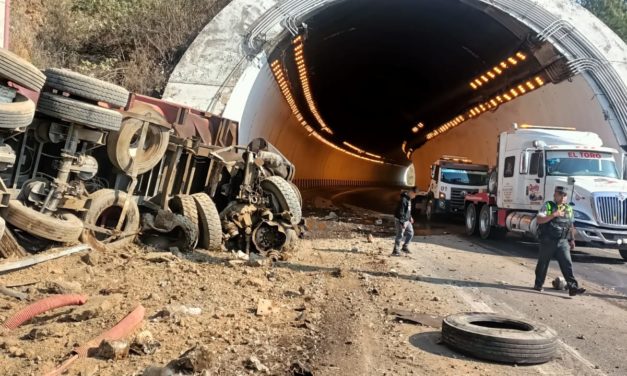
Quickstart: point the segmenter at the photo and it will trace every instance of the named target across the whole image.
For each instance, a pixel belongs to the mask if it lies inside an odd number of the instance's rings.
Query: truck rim
[[[475,231],[476,225],[476,211],[474,205],[470,204],[472,205],[468,205],[466,212],[466,230],[468,235],[472,235]]]

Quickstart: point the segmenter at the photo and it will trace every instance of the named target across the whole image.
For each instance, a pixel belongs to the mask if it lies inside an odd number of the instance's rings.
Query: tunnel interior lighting
[[[541,87],[546,83],[546,79],[541,76],[537,76],[506,90],[502,93],[494,97],[467,110],[465,114],[460,115],[427,134],[426,139],[430,140],[459,125],[469,119],[475,118],[489,110],[495,110],[502,104],[533,91]]]
[[[474,90],[478,89],[492,80],[494,80],[504,73],[505,70],[514,68],[516,66],[527,59],[527,57],[524,53],[519,51],[512,56],[507,58],[499,64],[493,68],[473,79],[470,83],[470,87]]]
[[[300,81],[304,96],[308,105],[309,109],[320,126],[321,130],[331,135],[334,133],[326,123],[319,112],[317,105],[313,98],[310,84],[308,71],[305,59],[303,37],[300,35],[293,40],[294,48],[294,53]]]
[[[271,63],[271,69],[276,81],[279,85],[280,89],[292,112],[301,125],[306,129],[308,134],[313,136],[320,141],[332,148],[356,158],[379,164],[384,164],[380,156],[364,152],[365,154],[378,159],[371,158],[353,153],[330,142],[314,130],[305,119],[298,107],[288,83],[282,66],[278,60],[276,60]]]

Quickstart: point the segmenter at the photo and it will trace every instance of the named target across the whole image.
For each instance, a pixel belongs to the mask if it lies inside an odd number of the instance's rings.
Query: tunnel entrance
[[[297,179],[313,185],[340,184],[407,184],[407,166],[414,165],[417,185],[424,189],[428,179],[428,166],[442,155],[462,155],[477,163],[495,165],[497,134],[512,128],[512,123],[566,126],[598,133],[607,146],[619,149],[626,141],[627,108],[620,98],[627,94],[620,69],[606,60],[610,56],[624,58],[625,46],[612,32],[579,6],[567,1],[451,0],[345,0],[325,1],[305,0],[301,2],[276,1],[253,21],[241,44],[252,63],[241,73],[228,102],[225,115],[240,122],[242,142],[255,137],[266,137],[295,163]],[[193,77],[182,87],[197,88],[199,75],[190,69],[202,69],[198,57],[210,49],[206,40],[199,39],[187,54],[188,74]],[[233,13],[245,8],[251,14],[252,0],[234,0]],[[175,83],[169,91],[176,101],[183,95]],[[208,103],[212,109],[220,95],[221,86]],[[212,72],[223,72],[225,67],[216,65]],[[594,32],[583,36],[579,29]]]

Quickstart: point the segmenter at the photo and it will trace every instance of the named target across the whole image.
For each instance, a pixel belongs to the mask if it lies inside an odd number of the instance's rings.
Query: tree
[[[623,40],[627,42],[627,0],[578,0],[576,1],[587,9],[617,33]]]

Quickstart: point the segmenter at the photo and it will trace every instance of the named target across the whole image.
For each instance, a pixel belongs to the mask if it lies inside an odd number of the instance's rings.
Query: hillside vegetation
[[[10,49],[31,61],[40,68],[53,67],[64,67],[119,84],[135,92],[151,95],[159,95],[163,90],[170,74],[189,45],[202,29],[230,0],[19,0],[11,2],[11,34]]]

